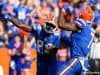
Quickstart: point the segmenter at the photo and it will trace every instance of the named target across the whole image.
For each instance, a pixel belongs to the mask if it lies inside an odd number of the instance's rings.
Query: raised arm
[[[58,23],[59,28],[66,30],[73,31],[77,31],[78,29],[77,25],[73,22],[66,22],[64,16],[65,16],[65,12],[63,12],[61,8],[59,8],[59,12]]]
[[[18,20],[16,18],[12,18],[10,21],[19,28],[20,28],[28,32],[31,32],[32,30],[32,29],[29,25],[23,24]]]

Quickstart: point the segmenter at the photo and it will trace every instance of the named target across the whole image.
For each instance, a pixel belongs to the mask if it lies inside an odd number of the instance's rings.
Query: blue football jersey
[[[8,26],[8,33],[11,32],[13,34],[10,35],[8,40],[9,44],[9,49],[13,49],[14,45],[14,37],[19,34],[19,33],[18,29],[15,29],[14,26]]]
[[[60,33],[54,33],[52,34],[51,34],[44,38],[45,45],[46,44],[51,44],[55,46],[57,49],[59,47],[60,43]]]
[[[13,4],[9,4],[5,3],[5,5],[4,3],[1,9],[1,12],[8,12],[8,8],[11,7],[13,8],[15,6]],[[13,18],[11,17],[15,16],[10,13],[6,13],[8,14],[3,14],[3,17],[6,18]]]
[[[81,31],[79,32],[74,32],[73,30],[71,37],[71,48],[70,46],[72,57],[82,57],[87,55],[90,49],[90,47],[94,37],[94,32],[92,27],[90,27],[92,26],[86,23],[86,25],[83,24],[83,26],[81,26]],[[82,25],[82,24],[81,23],[81,25]]]
[[[55,47],[59,47],[60,39],[60,33],[53,33],[49,34],[45,32],[43,28],[39,25],[38,24],[34,24],[33,30],[32,30],[31,34],[35,36],[36,40],[36,50],[40,53],[42,53],[44,49],[44,47],[45,45],[50,43],[51,44],[55,46]]]
[[[18,19],[20,21],[23,23],[26,23],[26,18],[29,14],[31,10],[26,6],[22,5],[24,6],[18,6],[14,8],[14,11],[16,15],[15,15]]]

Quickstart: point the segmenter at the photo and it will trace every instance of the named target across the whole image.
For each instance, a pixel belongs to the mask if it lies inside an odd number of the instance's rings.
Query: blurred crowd
[[[9,18],[16,17],[21,23],[26,24],[30,26],[35,28],[39,30],[42,28],[40,26],[42,25],[45,18],[46,17],[50,17],[49,20],[52,21],[53,16],[57,16],[59,15],[58,6],[58,0],[0,0],[0,48],[7,48],[9,49],[9,53],[11,57],[10,74],[11,75],[15,74],[14,73],[15,68],[18,74],[16,75],[21,75],[21,71],[25,72],[25,75],[31,75],[26,72],[30,69],[27,69],[27,66],[30,66],[26,64],[26,62],[30,62],[30,51],[28,50],[32,49],[30,48],[37,49],[36,45],[36,41],[34,35],[23,30],[17,27],[12,23],[8,21],[6,26],[2,18]],[[63,8],[68,14],[67,16],[66,14],[66,21],[69,21],[70,23],[70,17],[72,17],[76,18],[81,17],[85,18],[92,26],[95,30],[96,35],[95,33],[94,44],[96,45],[91,47],[93,51],[90,56],[92,58],[100,58],[100,50],[99,52],[100,46],[100,0],[79,0],[62,0],[64,1],[59,0],[61,5],[64,5]],[[58,60],[59,60],[63,61],[70,57],[70,55],[69,51],[63,49],[61,52],[59,48],[58,51],[56,55]],[[61,31],[64,32],[64,36],[70,37],[70,31]],[[61,48],[68,48],[66,49],[70,48],[65,46],[67,45],[64,45],[64,41],[61,46]],[[82,12],[87,12],[87,11],[91,13],[89,15],[85,13],[85,14]],[[96,57],[95,55],[95,53],[98,53],[97,55],[99,55]],[[92,21],[90,21],[90,20],[92,16]],[[93,53],[94,52],[95,52],[94,55],[94,57],[93,57]],[[22,64],[22,67],[19,65]],[[14,64],[16,64],[16,68],[15,66]],[[87,9],[84,8],[87,7]],[[54,23],[57,24],[57,22]],[[24,59],[24,61],[21,60]],[[59,58],[62,57],[64,58]],[[84,14],[84,17],[83,16]],[[67,55],[67,58],[66,57]],[[20,58],[21,57],[23,58]]]

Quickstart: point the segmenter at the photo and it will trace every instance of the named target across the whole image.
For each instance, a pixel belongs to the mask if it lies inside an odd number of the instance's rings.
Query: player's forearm
[[[75,25],[74,24],[74,23],[69,22],[67,23],[64,18],[64,13],[61,11],[60,10],[59,18],[58,22],[59,20],[58,24],[59,28],[66,30],[72,31],[76,31],[77,29]]]
[[[65,23],[61,25],[60,24],[59,28],[70,31],[77,31],[77,29],[74,25],[73,27],[73,23]]]
[[[15,18],[14,18],[10,20],[12,21],[11,22],[19,28],[20,28],[28,32],[31,32],[32,29],[29,25],[23,24]]]
[[[58,23],[59,27],[60,28],[65,30],[69,30],[69,25],[65,23],[65,21],[64,16],[62,12],[60,12],[59,19],[59,25]]]
[[[18,27],[22,27],[19,25],[21,24],[16,18],[12,18],[10,21],[15,25]]]
[[[62,12],[60,10],[59,18],[58,16],[59,21],[58,19],[58,24],[59,28],[64,29],[65,29],[65,22],[64,17]]]
[[[31,32],[32,30],[32,28],[30,26],[23,24],[22,23],[20,28],[24,30],[24,31]]]
[[[64,17],[64,13],[63,13],[61,8],[60,7],[59,11],[58,24],[59,28],[67,30],[70,28],[66,26],[68,26],[68,24],[66,24]]]

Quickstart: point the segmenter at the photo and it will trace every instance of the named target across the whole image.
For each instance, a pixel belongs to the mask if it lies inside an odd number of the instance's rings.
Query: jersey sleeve
[[[82,28],[81,29],[85,27],[87,24],[83,19],[77,19],[75,20],[74,21],[74,22],[78,28]]]

